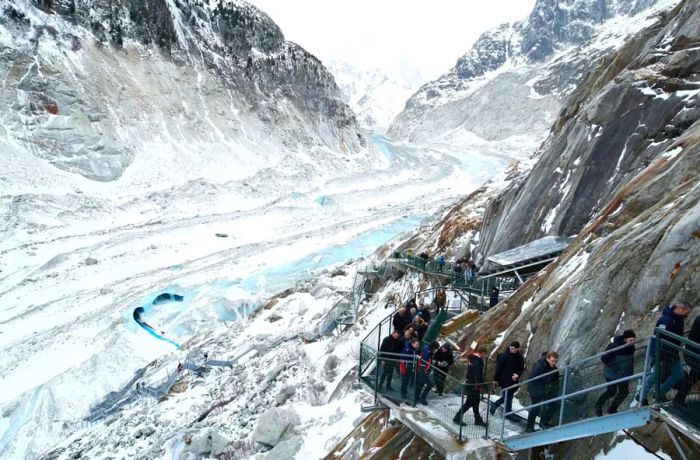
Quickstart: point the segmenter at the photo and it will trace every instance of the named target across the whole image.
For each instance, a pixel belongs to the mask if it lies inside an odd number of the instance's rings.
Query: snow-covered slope
[[[527,20],[511,24],[505,24],[483,34],[468,53],[461,57],[450,71],[437,80],[426,84],[407,102],[406,107],[391,124],[388,134],[392,139],[418,143],[438,141],[462,145],[474,136],[497,143],[514,137],[535,146],[541,141],[573,89],[600,57],[620,47],[626,39],[654,21],[656,15],[676,4],[676,0],[645,0],[624,2],[615,0],[539,0]]]
[[[325,64],[334,76],[337,83],[347,102],[356,114],[360,124],[369,128],[381,128],[386,129],[399,112],[403,109],[406,102],[425,81],[418,70],[405,61],[400,61],[396,66],[386,65],[381,68],[367,68],[340,61],[333,60]]]

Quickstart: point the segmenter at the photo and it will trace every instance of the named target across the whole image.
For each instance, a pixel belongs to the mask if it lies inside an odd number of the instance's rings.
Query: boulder
[[[212,429],[193,439],[189,449],[190,453],[201,456],[208,455],[215,457],[224,453],[231,441],[216,431]]]
[[[295,458],[296,453],[300,450],[302,443],[302,438],[299,436],[294,436],[289,439],[280,443],[272,449],[264,453],[257,454],[254,458],[256,460],[276,460],[291,459]]]
[[[285,385],[275,397],[275,406],[281,406],[290,398],[295,394],[296,388],[294,385]]]
[[[87,265],[94,265],[98,263],[98,260],[94,258],[90,257],[89,257],[83,262]]]
[[[286,440],[292,438],[294,428],[299,422],[299,416],[292,410],[275,407],[268,410],[259,418],[256,426],[252,434],[253,441],[267,446],[274,447]]]

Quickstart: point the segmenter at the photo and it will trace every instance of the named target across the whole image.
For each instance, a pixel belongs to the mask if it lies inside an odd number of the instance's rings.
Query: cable
[[[642,447],[649,453],[653,455],[662,460],[666,460],[664,458],[660,456],[649,448],[637,437],[630,433],[627,429],[623,429],[622,431],[626,434],[637,444]]]

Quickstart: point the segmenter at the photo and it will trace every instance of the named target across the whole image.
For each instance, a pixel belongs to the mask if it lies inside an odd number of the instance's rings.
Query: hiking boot
[[[618,409],[615,407],[610,407],[608,410],[608,414],[610,414],[610,415],[618,413]]]
[[[483,419],[479,418],[480,419],[475,419],[475,425],[478,426],[487,426],[486,422]]]
[[[603,416],[603,412],[602,407],[598,406],[596,406],[595,409],[595,414],[597,417],[601,417]]]
[[[494,415],[496,411],[497,407],[495,406],[491,406],[489,410],[490,415]]]
[[[458,425],[465,426],[467,425],[462,419],[457,416],[456,415],[453,419],[453,422]]]
[[[419,404],[426,405],[427,407],[428,403],[425,397],[423,398],[421,398],[419,402],[421,403]]]

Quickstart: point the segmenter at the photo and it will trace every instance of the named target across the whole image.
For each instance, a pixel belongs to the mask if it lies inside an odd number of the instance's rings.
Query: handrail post
[[[381,370],[380,361],[380,353],[381,352],[377,351],[376,364],[375,380],[374,405],[376,406],[378,403],[379,381],[379,374]]]
[[[566,399],[565,399],[567,388],[568,379],[569,371],[570,367],[566,367],[564,370],[564,374],[562,394],[563,399],[561,399],[560,404],[560,408],[559,421],[558,426],[561,426],[563,423],[564,411],[565,403]]]
[[[462,423],[464,415],[462,409],[465,403],[466,381],[462,386],[460,406],[457,413],[459,421],[459,441],[463,443],[463,427]]]
[[[645,352],[645,356],[644,365],[641,383],[641,387],[639,393],[639,403],[640,403],[639,407],[641,407],[641,403],[645,396],[644,391],[646,383],[649,377],[650,371],[651,352],[650,343],[647,343],[647,347]]]
[[[504,415],[502,419],[502,422],[501,435],[500,439],[503,440],[505,433],[506,415],[510,415],[505,409],[506,405],[507,406],[509,387],[504,388],[504,395],[502,396],[506,399],[504,399]],[[511,414],[512,412],[512,405],[511,407]]]
[[[655,361],[654,366],[655,372],[655,397],[658,403],[660,398],[661,376],[660,356],[661,342],[661,337],[658,328],[655,332]]]
[[[413,381],[414,389],[413,394],[414,396],[412,405],[415,407],[417,403],[418,394],[417,396],[418,388],[417,383],[418,367],[418,366],[420,362],[420,356],[414,356],[414,364],[413,368],[414,376],[414,383]]]
[[[487,395],[486,414],[486,429],[485,433],[484,438],[488,439],[489,421],[491,404],[492,388],[492,384],[487,384],[488,391]]]

